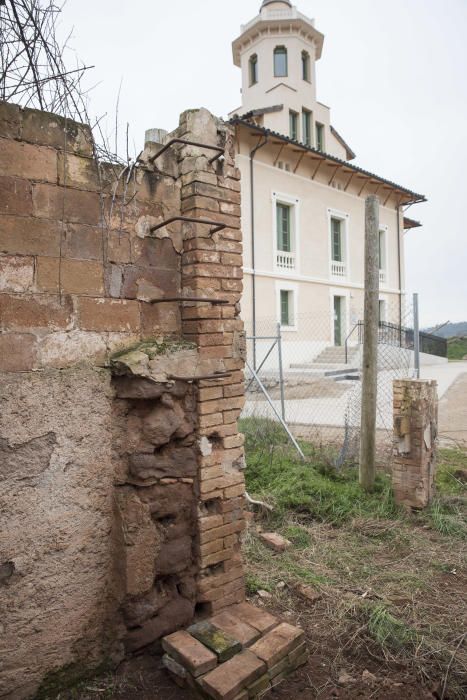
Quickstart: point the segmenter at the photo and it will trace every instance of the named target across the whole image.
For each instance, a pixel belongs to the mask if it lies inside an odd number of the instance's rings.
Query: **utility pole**
[[[419,315],[419,298],[418,293],[414,293],[413,296],[414,335],[414,371],[416,379],[420,379],[420,338]]]
[[[379,300],[379,201],[376,196],[372,195],[366,198],[365,207],[365,277],[364,300],[364,327],[361,420],[360,465],[359,481],[364,490],[370,491],[374,485],[376,469],[375,465],[376,443],[377,376],[378,352]]]

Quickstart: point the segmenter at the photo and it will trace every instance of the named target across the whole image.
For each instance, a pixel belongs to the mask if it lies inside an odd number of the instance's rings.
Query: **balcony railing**
[[[294,20],[298,19],[306,22],[312,26],[314,26],[314,20],[301,13],[294,6],[293,8],[281,10],[263,9],[260,14],[248,23],[241,26],[242,33],[246,31],[259,22],[266,20]]]
[[[288,252],[282,251],[277,251],[276,256],[276,267],[280,269],[287,270],[295,270],[295,253]]]
[[[384,270],[380,270],[379,273],[379,280],[380,284],[385,284],[386,282],[386,273]]]
[[[331,274],[333,277],[346,278],[347,274],[346,262],[331,260]]]

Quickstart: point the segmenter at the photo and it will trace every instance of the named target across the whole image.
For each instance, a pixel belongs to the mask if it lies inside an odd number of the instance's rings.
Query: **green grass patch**
[[[390,613],[386,606],[382,604],[369,605],[366,609],[368,631],[372,638],[383,648],[398,652],[414,645],[417,639],[417,633],[410,627]]]
[[[467,337],[452,337],[447,339],[448,347],[448,359],[453,360],[462,360],[467,354]]]
[[[307,530],[301,526],[295,525],[290,525],[282,530],[283,536],[289,540],[298,549],[304,549],[308,548],[311,544],[311,537]]]
[[[463,470],[467,470],[467,451],[460,449],[439,449],[438,454],[436,480],[436,487],[439,494],[467,494],[467,484],[459,478],[458,473]]]

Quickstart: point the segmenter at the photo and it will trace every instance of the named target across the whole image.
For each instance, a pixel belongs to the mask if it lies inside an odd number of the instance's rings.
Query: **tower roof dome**
[[[292,7],[292,4],[290,0],[263,0],[261,8],[262,9],[266,6],[270,4],[280,2],[283,4],[287,5],[288,7]]]

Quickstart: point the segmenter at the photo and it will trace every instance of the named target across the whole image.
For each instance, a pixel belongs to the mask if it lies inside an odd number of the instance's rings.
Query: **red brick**
[[[99,194],[95,192],[90,192],[74,189],[43,184],[35,184],[33,188],[33,199],[34,215],[40,218],[46,218],[96,226],[100,221],[101,215]]]
[[[211,529],[219,527],[223,525],[223,519],[222,515],[213,515],[205,517],[199,519],[198,524],[200,531],[203,532],[207,531]]]
[[[29,181],[7,176],[0,176],[0,213],[13,215],[28,216],[32,214],[32,202],[31,185]]]
[[[162,647],[169,655],[184,667],[188,669],[193,676],[197,677],[210,671],[217,666],[217,656],[189,634],[185,631],[178,631],[162,640]]]
[[[217,528],[213,528],[204,532],[201,532],[199,538],[201,544],[205,544],[214,540],[225,537],[238,532],[241,532],[245,527],[244,521],[238,521],[240,522],[231,523]]]
[[[38,255],[59,256],[60,246],[61,224],[58,222],[46,221],[33,218],[10,216],[0,216],[0,251],[8,253],[15,253],[25,255]]]
[[[245,392],[245,385],[243,381],[241,384],[233,384],[228,386],[224,386],[223,393],[224,397],[226,398],[238,396],[242,396]]]
[[[57,155],[55,150],[48,148],[6,139],[0,138],[0,175],[10,176],[34,180],[44,181],[53,183],[57,183]]]
[[[61,301],[59,296],[43,295],[16,296],[4,294],[0,294],[0,323],[3,328],[15,330],[28,330],[34,328],[47,328],[55,330],[64,330],[72,326],[72,305],[70,297],[63,297]]]
[[[272,668],[304,641],[304,631],[287,623],[281,623],[258,641],[250,648],[252,652],[266,663],[268,670]]]
[[[234,700],[241,692],[265,673],[266,669],[265,664],[249,651],[245,650],[228,661],[218,667],[205,676],[202,681],[202,687],[216,700]]]
[[[268,548],[280,553],[291,547],[291,542],[280,535],[276,533],[268,532],[270,533],[260,533],[259,537],[263,544],[265,544]]]
[[[211,619],[211,623],[222,630],[227,634],[241,642],[244,647],[249,646],[259,639],[261,635],[257,630],[238,618],[231,612],[226,611],[219,614]],[[227,595],[233,592],[233,588],[228,589],[225,587],[223,592]]]
[[[272,615],[265,610],[261,610],[248,603],[242,603],[232,608],[232,614],[257,629],[261,634],[265,634],[276,627],[280,622]]]
[[[35,368],[36,364],[37,348],[37,340],[35,336],[31,334],[2,333],[0,336],[0,371],[11,372],[29,371]]]
[[[81,329],[93,331],[126,332],[138,332],[140,327],[140,318],[139,303],[135,301],[93,298],[89,297],[80,297],[78,302],[79,324]]]

